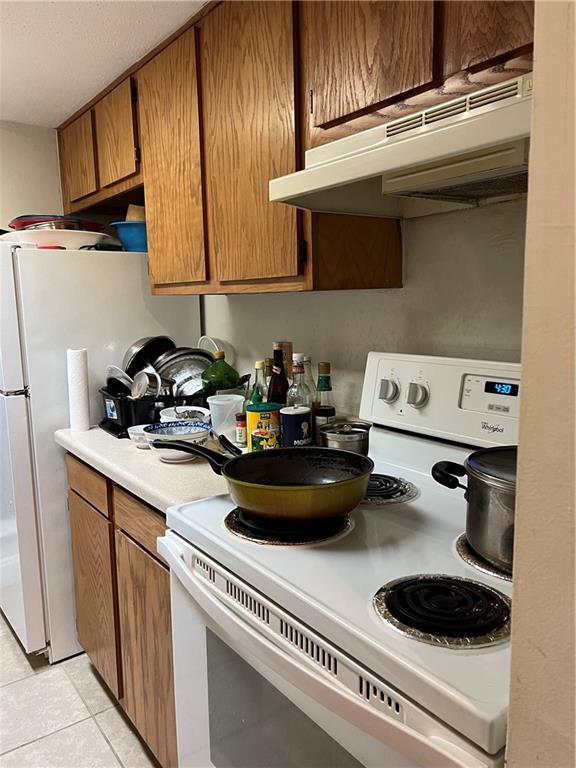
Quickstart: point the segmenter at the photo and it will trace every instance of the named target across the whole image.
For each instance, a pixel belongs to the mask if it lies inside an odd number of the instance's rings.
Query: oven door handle
[[[170,566],[172,572],[200,607],[232,642],[234,648],[240,647],[249,655],[254,655],[269,668],[326,708],[380,742],[419,764],[431,768],[494,768],[496,761],[488,756],[486,761],[481,759],[438,736],[425,737],[402,723],[380,715],[361,699],[355,697],[339,685],[324,678],[308,665],[300,663],[285,650],[271,641],[239,617],[218,598],[187,565],[175,538],[169,535],[158,539],[158,550]]]

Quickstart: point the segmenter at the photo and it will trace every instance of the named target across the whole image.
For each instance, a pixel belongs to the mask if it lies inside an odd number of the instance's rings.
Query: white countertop
[[[169,464],[160,461],[157,452],[149,449],[139,449],[128,439],[118,439],[96,426],[85,432],[74,432],[69,429],[62,429],[55,432],[55,440],[62,447],[95,469],[152,506],[164,512],[168,507],[227,492],[227,486],[225,480],[213,472],[207,461],[200,459],[189,463]]]

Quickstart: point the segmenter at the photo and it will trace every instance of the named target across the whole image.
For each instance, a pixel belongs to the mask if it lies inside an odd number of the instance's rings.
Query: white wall
[[[9,221],[16,216],[29,213],[63,213],[58,162],[56,130],[12,122],[0,121],[0,228],[7,229]]]
[[[252,369],[254,360],[271,354],[272,341],[284,339],[293,340],[295,351],[310,352],[314,361],[329,360],[333,365],[336,403],[343,413],[358,413],[365,359],[369,350],[519,361],[520,352],[524,232],[526,207],[524,201],[515,201],[481,209],[422,218],[404,223],[404,288],[391,290],[322,292],[302,294],[212,296],[205,299],[206,333],[230,341],[237,350],[237,367],[242,374]]]

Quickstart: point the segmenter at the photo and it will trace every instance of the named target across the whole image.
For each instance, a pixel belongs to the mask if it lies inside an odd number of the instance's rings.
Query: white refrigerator
[[[66,495],[67,491],[63,451],[54,443],[53,431],[69,426],[66,359],[66,348],[87,348],[88,358],[92,425],[102,418],[99,389],[103,384],[106,365],[121,365],[125,350],[140,337],[165,333],[173,337],[178,345],[194,345],[200,334],[200,311],[197,297],[152,297],[149,292],[146,254],[122,252],[39,250],[0,243],[0,606],[27,653],[46,650],[52,663],[82,651],[76,639],[72,567]]]

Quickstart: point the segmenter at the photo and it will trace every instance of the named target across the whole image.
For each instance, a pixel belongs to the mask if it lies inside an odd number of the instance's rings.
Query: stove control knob
[[[380,391],[379,398],[385,402],[390,404],[394,402],[399,398],[400,390],[398,383],[392,379],[381,379],[380,386]]]
[[[428,401],[430,394],[428,389],[425,385],[415,382],[410,382],[408,390],[406,403],[417,409],[424,407]]]

